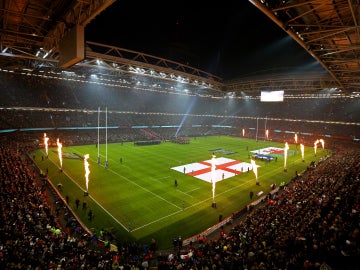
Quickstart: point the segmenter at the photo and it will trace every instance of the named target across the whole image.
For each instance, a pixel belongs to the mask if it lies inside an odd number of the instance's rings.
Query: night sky
[[[307,69],[309,65],[315,61],[303,48],[294,41],[280,28],[247,0],[221,1],[214,2],[199,0],[147,1],[117,0],[86,26],[85,33],[86,40],[146,53],[185,64],[219,76],[226,80],[236,78],[283,71]]]

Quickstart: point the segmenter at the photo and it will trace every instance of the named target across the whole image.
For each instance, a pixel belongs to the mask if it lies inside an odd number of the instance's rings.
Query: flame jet
[[[287,156],[289,148],[287,141],[285,144],[284,153],[284,170],[286,170]]]
[[[62,169],[62,143],[60,143],[59,138],[57,139],[58,153],[60,164],[60,169]]]
[[[255,175],[256,179],[256,184],[258,184],[258,175],[257,168],[260,166],[256,165],[255,161],[251,159],[251,161],[252,169]]]
[[[216,158],[215,154],[212,155],[211,164],[211,173],[212,189],[212,194],[213,202],[215,202],[215,191],[216,175],[216,161],[215,157]]]
[[[317,148],[317,144],[321,141],[317,140],[314,142],[314,153],[316,157]]]
[[[301,153],[302,157],[303,162],[304,160],[304,145],[302,144],[300,144]]]
[[[84,157],[84,163],[85,173],[86,187],[86,191],[88,191],[89,177],[90,172],[88,158],[89,158],[89,154],[85,154]]]
[[[44,135],[44,142],[46,154],[47,158],[48,156],[48,143],[49,139],[46,134],[45,132]]]

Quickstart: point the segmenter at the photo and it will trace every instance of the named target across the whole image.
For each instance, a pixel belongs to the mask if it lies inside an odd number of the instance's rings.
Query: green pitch
[[[256,185],[255,175],[252,171],[243,173],[216,183],[215,196],[216,208],[212,207],[212,184],[171,169],[174,167],[210,159],[213,149],[223,149],[215,155],[250,163],[249,151],[270,147],[284,148],[284,144],[280,143],[222,136],[192,138],[189,144],[177,144],[166,142],[158,145],[136,146],[132,143],[107,144],[108,169],[105,168],[106,145],[100,145],[99,150],[95,144],[69,147],[64,144],[62,148],[63,157],[61,173],[57,147],[49,149],[49,157],[42,160],[46,149],[40,149],[33,153],[35,160],[42,171],[48,170],[48,177],[55,186],[62,184],[61,196],[69,198],[69,205],[83,222],[94,234],[103,229],[110,231],[121,241],[136,241],[140,243],[150,243],[151,239],[155,239],[159,248],[163,249],[172,247],[172,238],[180,236],[184,239],[197,234],[218,222],[219,216],[226,217],[243,208],[252,201],[256,200],[256,194],[251,201],[249,195],[251,191],[255,194],[262,190],[266,195],[270,190],[270,184],[275,183],[278,187],[282,181],[289,182],[296,174],[304,171],[311,161],[316,161],[330,153],[318,147],[316,158],[312,147],[305,147],[305,155],[303,163],[299,146],[289,144],[289,153],[286,162],[287,172],[284,171],[284,159],[281,155],[276,161],[267,162],[257,160],[259,185]],[[90,171],[88,189],[86,188],[84,160],[85,153],[91,155],[88,160]],[[93,213],[93,220],[87,219],[90,208]],[[81,205],[76,209],[75,202],[78,197]],[[82,202],[87,202],[87,210],[82,209]],[[100,164],[97,163],[98,149],[101,157]],[[83,196],[86,189],[89,195]],[[56,141],[53,137],[49,141]],[[178,185],[174,185],[175,178]]]

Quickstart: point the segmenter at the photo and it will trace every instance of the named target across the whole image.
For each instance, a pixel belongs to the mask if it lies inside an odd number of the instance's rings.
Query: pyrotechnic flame
[[[257,166],[254,160],[251,160],[252,169],[255,175],[257,181],[258,177],[258,175],[257,171],[258,165]]]
[[[289,148],[287,141],[285,144],[284,151],[284,169],[286,169],[287,156]]]
[[[269,130],[267,128],[266,133],[266,139],[268,139],[269,134]]]
[[[317,147],[317,144],[321,141],[317,140],[314,142],[314,152],[316,156]]]
[[[58,152],[60,164],[60,168],[62,169],[62,143],[59,142],[59,137],[57,140]]]
[[[321,139],[319,140],[322,145],[323,150],[324,149],[324,145],[325,143],[323,139]]]
[[[243,127],[242,132],[243,138],[245,135],[245,129]]]
[[[295,142],[297,145],[298,139],[297,134],[295,134],[294,137]]]
[[[300,144],[301,153],[302,157],[302,160],[304,160],[304,145],[302,144]]]
[[[48,143],[49,139],[46,134],[45,132],[44,135],[44,142],[46,154],[47,157],[48,155]]]
[[[87,161],[89,157],[89,154],[85,154],[84,157],[84,161],[85,173],[86,187],[86,191],[88,191],[89,175],[90,174],[89,165],[88,161]]]
[[[215,189],[216,177],[215,178],[216,174],[216,157],[213,153],[211,161],[211,173],[212,189],[212,196],[214,202],[215,193]]]

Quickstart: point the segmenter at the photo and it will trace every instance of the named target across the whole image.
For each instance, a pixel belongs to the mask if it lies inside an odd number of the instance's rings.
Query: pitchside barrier
[[[202,232],[201,233],[183,240],[183,246],[187,246],[188,245],[192,242],[196,242],[200,239],[203,239],[204,237],[209,235],[226,224],[232,221],[233,217],[231,216],[229,216],[216,224],[213,226]]]
[[[183,240],[183,246],[187,246],[191,243],[198,242],[199,239],[203,239],[211,234],[215,231],[219,229],[223,226],[227,224],[232,223],[233,220],[240,217],[243,213],[244,214],[252,209],[257,205],[264,201],[264,200],[267,196],[268,195],[264,195],[260,197],[255,201],[249,204],[244,208],[229,216],[225,218],[220,221],[219,217],[219,222],[202,232],[196,235]],[[269,192],[270,195],[272,195],[277,192],[278,192],[279,188],[280,187],[277,187]]]

